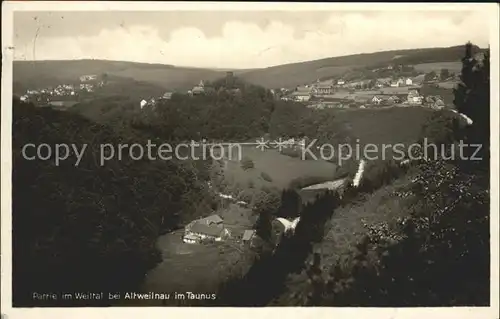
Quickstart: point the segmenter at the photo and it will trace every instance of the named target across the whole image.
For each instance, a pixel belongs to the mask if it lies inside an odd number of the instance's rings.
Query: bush
[[[273,180],[270,175],[269,175],[265,172],[261,172],[261,175],[262,179],[263,179],[268,182],[272,182]]]
[[[241,165],[242,169],[246,170],[253,169],[254,167],[254,163],[250,158],[246,157],[244,157],[241,161]]]

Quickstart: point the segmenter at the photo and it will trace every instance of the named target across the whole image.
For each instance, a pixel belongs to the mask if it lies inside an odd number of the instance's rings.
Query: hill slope
[[[140,63],[117,61],[93,60],[77,60],[55,61],[14,61],[14,81],[30,87],[37,87],[77,81],[81,75],[92,74],[99,75],[105,73],[112,76],[125,77],[132,78],[137,81],[143,81],[150,82],[166,89],[177,89],[182,90],[191,88],[201,80],[213,80],[225,76],[224,72],[207,69],[197,68],[178,67],[169,65]]]
[[[293,87],[315,81],[318,79],[339,76],[345,72],[354,68],[384,66],[390,64],[417,64],[443,62],[451,62],[460,61],[463,55],[464,50],[464,46],[456,46],[445,48],[431,48],[387,51],[328,58],[312,61],[281,65],[262,69],[248,71],[238,76],[251,83],[258,83],[263,86],[270,88],[285,87]],[[475,47],[476,53],[482,49]]]
[[[176,90],[186,90],[191,88],[201,80],[214,80],[225,76],[225,70],[216,70],[199,68],[179,67],[170,65],[98,60],[78,60],[74,61],[14,61],[14,81],[24,86],[33,87],[57,84],[67,81],[77,81],[79,76],[86,74],[104,74],[132,78],[138,81],[149,82],[167,89]],[[306,83],[310,83],[318,79],[339,76],[345,72],[355,68],[381,66],[391,64],[416,64],[459,61],[464,53],[463,45],[445,48],[434,48],[399,50],[351,55],[275,66],[261,69],[239,70],[234,71],[242,80],[269,88],[292,87]],[[479,47],[475,47],[476,52],[482,51]]]

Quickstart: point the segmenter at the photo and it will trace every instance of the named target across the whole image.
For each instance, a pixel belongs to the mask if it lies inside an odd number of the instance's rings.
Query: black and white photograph
[[[395,310],[453,310],[454,315],[440,318],[498,318],[498,170],[499,4],[435,3],[426,4],[229,2],[191,2],[7,1],[2,6],[2,314],[9,318],[32,318],[53,308],[65,308],[68,314],[95,309],[81,318],[105,316],[106,311],[121,309],[121,315],[149,317],[148,309],[168,317],[175,308],[233,308],[281,308],[274,316],[297,316],[300,311],[319,311],[330,318],[342,309],[352,311],[348,317],[382,314],[381,318],[409,318],[411,313]]]

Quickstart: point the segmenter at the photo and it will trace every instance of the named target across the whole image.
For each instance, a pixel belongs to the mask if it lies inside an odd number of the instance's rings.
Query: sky
[[[14,36],[15,60],[50,60],[101,59],[165,64],[209,68],[240,69],[257,68],[345,55],[400,49],[455,46],[470,41],[482,47],[487,47],[489,43],[489,23],[483,12],[473,11],[337,11],[168,11],[146,12],[108,11],[36,12],[18,11],[14,13]]]

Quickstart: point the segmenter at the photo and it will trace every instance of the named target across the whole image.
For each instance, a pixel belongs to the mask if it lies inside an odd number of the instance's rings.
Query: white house
[[[98,77],[95,75],[84,75],[80,76],[80,81],[83,82],[91,81],[96,79]]]
[[[229,235],[229,231],[225,228],[222,222],[222,218],[217,215],[213,215],[208,217],[196,220],[192,222],[186,226],[185,231],[183,238],[183,241],[187,243],[199,243],[205,241],[205,240],[222,241],[223,237]]]
[[[411,78],[406,78],[405,81],[405,85],[409,86],[413,85],[413,82]]]
[[[290,232],[292,233],[294,232],[296,227],[300,220],[300,217],[295,218],[293,221],[291,221],[281,217],[275,219],[278,221],[283,226],[285,234],[286,233]]]
[[[312,92],[311,88],[301,87],[297,87],[295,91],[293,92],[292,92],[291,96],[294,100],[299,101],[305,102],[310,100],[312,93]]]
[[[251,242],[254,237],[256,233],[256,231],[254,230],[245,230],[243,235],[242,237],[242,241],[245,242]]]
[[[371,103],[379,105],[377,104],[380,104],[382,102],[382,98],[376,95],[370,100],[371,102]]]
[[[143,109],[144,107],[145,106],[146,106],[148,102],[146,100],[142,100],[140,103],[140,108]]]
[[[311,96],[310,94],[300,93],[296,93],[298,94],[293,94],[294,98],[298,101],[305,102],[310,100]]]
[[[421,96],[417,90],[410,90],[410,92],[408,94],[407,100],[409,104],[416,105],[421,105],[423,101],[423,97]]]
[[[340,79],[337,81],[337,85],[344,85],[345,83],[346,82],[342,79]]]

